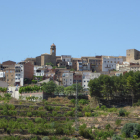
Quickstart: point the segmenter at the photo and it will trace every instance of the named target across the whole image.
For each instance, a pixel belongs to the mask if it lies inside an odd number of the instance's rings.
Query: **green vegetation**
[[[30,86],[20,87],[19,89],[19,93],[25,92],[29,92],[34,91],[32,92],[42,90],[42,87],[41,86],[33,85],[35,86]]]
[[[121,133],[124,135],[122,136],[129,137],[133,138],[134,135],[137,135],[134,137],[138,136],[139,138],[140,134],[140,124],[136,123],[128,123],[124,125],[121,131]]]
[[[0,87],[0,92],[7,92],[7,88],[3,87],[4,88]]]
[[[111,77],[107,75],[102,75],[98,78],[96,78],[92,80],[90,80],[88,84],[91,97],[92,96],[98,98],[103,98],[108,100],[110,99],[114,99],[114,95],[122,97],[127,95],[131,95],[132,99],[132,103],[133,105],[133,100],[135,96],[139,94],[140,84],[140,72],[138,71],[134,73],[135,72],[131,71],[130,72],[123,74],[125,75],[115,76],[111,76]]]
[[[55,65],[50,62],[48,63],[45,64],[48,65],[49,65],[53,67]]]

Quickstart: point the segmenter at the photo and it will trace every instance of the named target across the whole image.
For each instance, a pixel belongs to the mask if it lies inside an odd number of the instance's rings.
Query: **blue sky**
[[[0,62],[8,60],[12,60],[18,62],[28,57],[35,57],[40,55],[44,53],[50,53],[50,46],[53,42],[56,46],[57,52],[57,56],[64,55],[72,55],[72,57],[90,56],[101,55],[111,55],[116,56],[121,55],[126,56],[126,49],[136,49],[140,50],[140,0],[73,0],[8,0],[0,0]]]

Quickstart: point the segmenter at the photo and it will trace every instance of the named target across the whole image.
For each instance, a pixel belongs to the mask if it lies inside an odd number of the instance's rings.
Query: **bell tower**
[[[56,56],[56,45],[53,43],[51,46],[50,51],[50,55]]]

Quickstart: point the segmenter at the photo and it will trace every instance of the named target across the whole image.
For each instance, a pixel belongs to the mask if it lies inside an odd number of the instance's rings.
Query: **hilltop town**
[[[5,140],[89,140],[87,139],[96,140],[130,140],[130,138],[138,139],[140,136],[140,112],[139,114],[140,106],[140,98],[139,94],[140,84],[140,52],[134,49],[126,50],[126,56],[100,56],[88,57],[74,58],[70,55],[66,55],[56,56],[56,45],[52,44],[50,47],[50,54],[45,53],[33,58],[27,58],[23,61],[17,63],[11,60],[0,63],[0,133],[0,139]]]
[[[41,55],[34,58],[27,58],[23,61],[19,62],[14,62],[11,60],[3,62],[0,65],[0,81],[6,82],[2,84],[4,85],[13,86],[23,86],[27,84],[38,83],[42,81],[46,82],[50,80],[56,81],[57,85],[68,86],[70,86],[76,82],[80,83],[82,87],[86,90],[88,89],[88,82],[92,79],[97,78],[102,74],[111,76],[115,75],[118,76],[127,72],[132,71],[139,71],[140,69],[140,53],[139,51],[134,49],[126,50],[126,56],[102,56],[86,57],[84,56],[80,58],[74,58],[70,55],[66,55],[56,56],[56,46],[57,45],[53,44],[50,47],[50,54],[46,53],[42,54]]]

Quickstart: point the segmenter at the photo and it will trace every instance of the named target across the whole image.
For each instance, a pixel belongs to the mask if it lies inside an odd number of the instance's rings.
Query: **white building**
[[[86,72],[83,72],[83,74],[82,85],[84,89],[88,89],[88,84],[91,79],[97,78],[102,74],[98,73]]]
[[[20,86],[23,86],[24,84],[24,65],[20,64],[15,64],[15,85],[18,86],[16,85]]]
[[[116,70],[119,71],[127,71],[131,68],[129,68],[130,64],[129,62],[124,62],[121,64],[117,63],[116,66]]]
[[[62,80],[63,86],[71,86],[73,83],[73,73],[63,73],[62,76]]]
[[[116,65],[117,63],[122,64],[123,63],[123,59],[118,57],[108,57],[110,56],[106,57],[108,56],[103,56],[102,59],[102,71],[107,71],[115,69],[116,71]]]
[[[71,55],[61,55],[61,60],[64,62],[71,62]]]
[[[5,72],[4,71],[0,71],[0,78],[5,78]]]
[[[44,76],[46,72],[47,68],[48,70],[52,69],[52,66],[48,65],[44,66],[36,66],[38,65],[34,66],[34,76]]]

